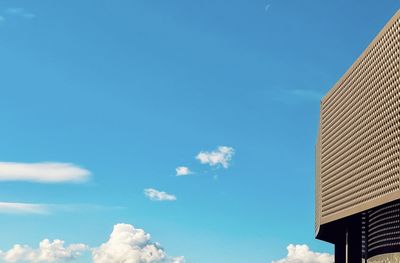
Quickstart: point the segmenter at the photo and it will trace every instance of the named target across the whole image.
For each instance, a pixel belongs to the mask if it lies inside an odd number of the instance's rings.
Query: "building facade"
[[[400,11],[398,11],[376,37],[363,53],[321,101],[320,123],[316,149],[316,238],[335,244],[335,263],[372,262],[400,262]]]

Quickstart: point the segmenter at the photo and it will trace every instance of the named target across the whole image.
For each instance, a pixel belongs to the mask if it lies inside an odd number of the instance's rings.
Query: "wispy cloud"
[[[12,7],[5,9],[5,13],[9,15],[21,17],[28,19],[31,19],[36,17],[36,15],[30,12],[29,12],[22,8]]]
[[[177,167],[176,170],[176,176],[184,176],[188,175],[193,174],[192,170],[191,172],[189,168],[184,166],[179,166],[181,167]]]
[[[126,207],[116,206],[107,206],[92,204],[49,204],[41,203],[43,204],[27,203],[5,202],[0,202],[0,214],[8,214],[25,215],[30,214],[49,215],[57,213],[71,213],[94,212],[103,212],[107,211],[124,209]]]
[[[47,205],[41,204],[21,203],[4,202],[0,202],[0,214],[49,214],[50,212],[49,208]]]
[[[196,159],[200,161],[203,164],[208,164],[211,166],[221,166],[225,168],[228,168],[233,156],[235,152],[235,150],[231,147],[224,146],[220,146],[215,150],[211,152],[203,151],[201,151],[196,157]]]
[[[265,12],[268,12],[271,6],[271,4],[267,4],[265,7]]]
[[[4,162],[0,162],[0,181],[25,181],[43,183],[81,183],[87,181],[91,174],[89,171],[73,164],[67,163],[54,163],[50,162],[40,163],[24,163]]]
[[[5,17],[0,15],[0,22],[1,22],[5,21]]]
[[[165,192],[156,190],[157,189],[149,188],[147,189],[145,189],[144,192],[145,196],[149,198],[150,200],[155,201],[174,201],[177,199],[175,195],[169,194]]]
[[[294,89],[287,91],[287,95],[288,95],[295,98],[306,100],[318,101],[322,99],[323,95],[322,93],[314,90],[306,89]]]
[[[47,204],[46,206],[48,209],[50,213],[82,213],[91,212],[89,213],[96,212],[104,212],[124,209],[127,207],[119,206],[108,206],[93,204]]]
[[[291,244],[287,247],[288,253],[287,257],[284,258],[276,261],[272,261],[272,263],[295,263],[293,262],[300,263],[331,263],[335,262],[333,256],[327,253],[320,253],[311,251],[309,247],[306,245],[295,245]]]

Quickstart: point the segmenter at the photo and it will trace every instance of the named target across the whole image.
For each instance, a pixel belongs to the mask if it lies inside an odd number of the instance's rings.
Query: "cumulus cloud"
[[[174,195],[166,193],[167,192],[159,191],[158,190],[151,188],[149,188],[144,190],[144,193],[150,200],[155,201],[174,201],[177,199]]]
[[[73,164],[67,163],[56,163],[52,162],[36,163],[26,163],[4,162],[0,162],[0,181],[26,181],[44,183],[62,183],[66,182],[77,183],[85,182],[89,177],[91,173],[87,170]]]
[[[151,236],[142,229],[138,229],[128,224],[116,224],[110,236],[108,241],[104,243],[99,247],[92,250],[93,263],[118,263],[122,262],[127,263],[185,263],[184,257],[172,257],[168,256],[164,249],[157,243],[151,241]]]
[[[333,263],[335,258],[331,255],[327,253],[320,253],[311,251],[309,247],[306,245],[295,245],[291,244],[287,247],[288,253],[287,257],[276,261],[272,261],[272,263]]]
[[[52,241],[45,239],[39,243],[39,247],[35,249],[29,246],[16,244],[9,250],[4,252],[0,252],[0,258],[5,262],[30,262],[34,263],[45,262],[50,262],[48,263],[56,262],[67,261],[75,259],[81,255],[81,253],[88,249],[87,245],[81,244],[72,244],[65,248],[65,242],[61,240],[56,240]]]
[[[129,224],[116,224],[108,240],[98,247],[92,248],[82,243],[78,243],[65,246],[65,242],[57,239],[53,241],[46,239],[41,241],[38,248],[33,248],[27,245],[16,244],[9,250],[4,252],[0,251],[0,261],[8,263],[20,262],[35,263],[51,263],[69,261],[75,260],[87,251],[91,251],[93,263],[181,263],[185,263],[185,259],[183,256],[173,257],[169,256],[161,245],[156,242],[152,242],[150,234]]]
[[[41,204],[21,203],[4,202],[0,202],[0,214],[48,214],[49,212],[48,206],[46,205]]]
[[[196,157],[196,159],[200,161],[203,164],[208,164],[211,166],[221,166],[225,168],[228,168],[230,162],[235,152],[233,148],[231,147],[223,146],[219,146],[216,150],[211,152],[201,151]]]
[[[189,168],[184,166],[179,166],[181,167],[177,167],[176,170],[176,176],[184,176],[189,175],[193,173]]]

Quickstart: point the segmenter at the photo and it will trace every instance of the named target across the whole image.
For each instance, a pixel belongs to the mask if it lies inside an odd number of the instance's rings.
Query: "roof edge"
[[[343,75],[333,86],[321,100],[322,105],[336,90],[340,88],[340,86],[348,77],[361,62],[366,56],[369,52],[376,44],[386,32],[395,22],[396,20],[400,19],[400,8],[393,16],[385,25],[379,32],[372,41],[356,60],[350,67]]]

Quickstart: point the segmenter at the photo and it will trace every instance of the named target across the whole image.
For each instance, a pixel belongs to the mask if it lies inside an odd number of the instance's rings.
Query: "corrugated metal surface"
[[[366,50],[321,102],[320,134],[317,145],[316,190],[316,230],[318,231],[320,223],[330,222],[400,198],[400,71],[400,12],[398,12],[385,27]]]

